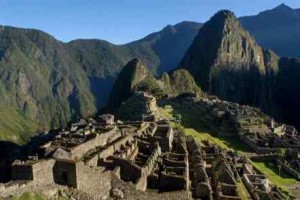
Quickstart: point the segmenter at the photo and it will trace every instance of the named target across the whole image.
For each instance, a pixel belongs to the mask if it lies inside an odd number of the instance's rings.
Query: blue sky
[[[190,21],[205,22],[217,11],[223,9],[228,9],[234,11],[237,16],[254,15],[261,11],[275,7],[280,4],[283,3],[293,8],[300,8],[300,0],[0,0],[0,24],[28,28],[34,28],[42,30],[49,33],[58,39],[66,42],[74,39],[83,38],[92,38],[103,39],[118,44],[122,44],[139,39],[154,31],[158,31],[169,24],[175,24],[185,20]]]

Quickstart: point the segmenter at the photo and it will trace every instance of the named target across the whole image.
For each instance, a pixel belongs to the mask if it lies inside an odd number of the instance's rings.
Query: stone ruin
[[[95,199],[105,198],[111,195],[111,190],[114,189],[113,181],[114,177],[125,182],[130,182],[135,189],[145,191],[150,188],[158,190],[162,192],[183,191],[184,196],[188,197],[188,192],[190,188],[189,170],[188,153],[185,146],[180,143],[177,138],[179,133],[171,127],[167,121],[154,121],[150,122],[138,121],[127,121],[119,124],[114,122],[114,115],[103,115],[95,120],[92,119],[72,124],[68,129],[58,131],[49,141],[44,141],[27,160],[16,160],[12,166],[12,181],[7,184],[0,185],[0,193],[2,197],[6,197],[13,193],[22,183],[22,187],[40,187],[53,184],[70,187],[86,193]]]
[[[117,114],[120,119],[128,121],[139,120],[137,121],[147,120],[145,121],[157,120],[159,119],[159,115],[157,103],[156,98],[150,94],[140,91],[139,92],[135,92],[128,100],[122,103],[119,109]]]
[[[71,124],[68,129],[56,131],[48,141],[44,141],[27,160],[16,160],[12,166],[12,182],[0,185],[0,193],[2,197],[6,198],[20,190],[36,188],[48,188],[45,186],[72,188],[77,191],[81,191],[92,199],[106,199],[113,196],[118,198],[133,199],[143,196],[152,199],[166,199],[170,198],[187,199],[221,199],[232,200],[241,199],[241,185],[245,185],[245,193],[253,198],[273,199],[271,197],[284,195],[275,187],[269,183],[266,177],[255,171],[246,158],[238,156],[206,141],[201,141],[205,146],[201,146],[191,137],[186,137],[182,131],[172,128],[167,120],[155,121],[128,121],[120,123],[115,123],[113,115],[103,115],[96,119],[83,120],[79,123]]]
[[[222,149],[208,141],[202,141],[202,147],[191,137],[186,137],[181,130],[172,128],[168,120],[159,120],[155,115],[156,109],[148,109],[152,112],[140,113],[137,121],[130,121],[131,117],[124,119],[128,121],[115,121],[114,115],[108,114],[102,115],[95,119],[81,120],[65,129],[52,131],[47,134],[40,134],[41,140],[32,146],[37,146],[26,160],[16,160],[12,166],[12,181],[0,185],[0,197],[7,198],[21,189],[44,188],[49,185],[59,188],[63,187],[72,188],[77,191],[81,191],[92,199],[106,199],[110,197],[132,199],[143,197],[150,199],[214,199],[243,199],[241,189],[246,194],[248,199],[282,199],[289,198],[268,181],[267,177],[263,175],[250,164],[248,158],[239,156],[234,153]],[[244,138],[249,137],[254,149],[259,153],[272,152],[273,148],[261,141],[270,141],[275,133],[279,137],[298,137],[296,130],[288,126],[282,126],[267,118],[259,111],[250,107],[221,101],[217,99],[202,99],[188,98],[181,102],[186,107],[199,110],[203,115],[203,119],[208,126],[219,131],[222,137],[232,137],[238,135],[245,142]],[[143,93],[136,93],[138,97],[146,98],[150,105],[156,105],[151,96],[147,96]],[[293,153],[287,155],[293,155],[293,160],[298,160]],[[278,142],[278,146],[284,144]]]
[[[208,96],[200,99],[198,98],[180,98],[175,99],[183,108],[195,110],[201,117],[200,121],[205,124],[206,128],[224,138],[238,137],[258,154],[277,154],[279,148],[288,148],[300,150],[300,136],[295,128],[295,127],[275,122],[274,119],[267,116],[258,109],[248,106],[240,105],[235,103],[224,101],[212,96]]]

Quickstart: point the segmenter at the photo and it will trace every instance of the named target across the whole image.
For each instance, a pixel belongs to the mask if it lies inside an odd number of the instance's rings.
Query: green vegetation
[[[138,86],[138,90],[143,91],[145,91],[155,95],[155,96],[159,98],[163,96],[164,95],[164,91],[159,86],[157,81],[154,77],[150,76],[146,78],[147,79],[142,80]]]
[[[288,186],[293,184],[298,183],[298,181],[288,174],[281,170],[280,175],[279,172],[278,167],[272,162],[253,162],[252,160],[252,165],[259,171],[264,174],[267,175],[270,181],[281,189],[286,195],[293,196],[290,191],[287,187]]]
[[[1,70],[0,81],[0,107],[10,107],[14,110],[18,110],[28,118],[36,122],[41,128],[58,127],[65,125],[71,120],[74,120],[80,117],[86,117],[95,114],[105,102],[109,94],[109,89],[103,90],[103,87],[108,88],[112,87],[113,81],[105,81],[108,80],[114,80],[117,75],[125,64],[133,58],[138,57],[146,62],[151,72],[156,73],[157,69],[160,74],[164,71],[169,71],[171,67],[175,67],[193,40],[199,29],[201,24],[189,22],[185,22],[168,28],[154,34],[139,41],[124,45],[115,45],[105,41],[99,40],[77,40],[67,43],[60,42],[50,35],[38,30],[17,28],[5,26],[0,26],[0,49],[1,55],[0,66]],[[18,131],[11,130],[8,132],[6,128],[1,128],[0,133],[2,139],[7,139],[8,135],[16,141],[20,140]],[[2,124],[2,126],[12,126],[9,124]]]
[[[193,77],[187,70],[182,69],[178,69],[168,74],[164,74],[159,81],[164,84],[164,93],[166,94],[171,93],[169,94],[179,95],[185,93],[194,93],[199,96],[203,95],[201,90],[197,85]]]
[[[213,134],[208,134],[209,131],[205,129],[203,125],[200,120],[201,116],[198,115],[196,111],[184,109],[177,105],[169,106],[171,105],[167,105],[160,108],[160,112],[167,118],[172,119],[175,113],[180,113],[183,118],[183,125],[175,125],[184,129],[185,133],[195,138],[195,139],[200,145],[204,145],[201,140],[208,140],[212,143],[216,144],[222,148],[234,151],[238,151],[239,154],[248,153],[252,151],[238,139],[232,138],[234,139],[220,138]],[[252,164],[262,173],[267,175],[272,183],[278,186],[287,193],[289,192],[286,186],[292,184],[297,183],[297,180],[293,178],[287,174],[281,171],[280,176],[277,168],[273,163],[269,162],[253,162]],[[243,185],[244,184],[238,184],[238,190],[240,195],[243,199],[247,199],[247,194]]]
[[[19,197],[12,197],[11,200],[45,200],[48,199],[44,196],[40,194],[36,194],[31,192],[27,192],[23,194]]]
[[[198,132],[194,129],[188,128],[186,128],[184,129],[186,134],[192,136],[199,144],[204,146],[204,144],[200,141],[204,140],[208,140],[214,144],[215,144],[221,147],[222,148],[230,150],[234,150],[231,148],[229,148],[225,141],[219,139],[210,135],[210,134],[203,132]]]
[[[250,195],[248,194],[247,190],[244,185],[241,181],[242,180],[239,180],[236,185],[237,185],[237,191],[242,200],[248,200]]]
[[[241,153],[248,153],[253,151],[247,146],[243,144],[239,139],[240,138],[222,138],[217,136],[217,133],[211,133],[211,131],[207,129],[201,120],[201,115],[198,114],[196,110],[190,110],[182,108],[180,105],[173,105],[173,107],[169,105],[164,107],[165,108],[161,108],[161,112],[166,114],[165,115],[169,117],[174,115],[177,114],[181,115],[182,119],[182,126],[184,127],[185,131],[188,135],[192,135],[201,145],[201,140],[209,140],[213,143],[217,144],[218,145],[222,148],[240,152]]]
[[[268,176],[271,182],[283,188],[287,188],[284,186],[292,184],[297,183],[297,180],[292,177],[288,174],[281,170],[280,175],[277,167],[274,163],[270,162],[252,162],[253,165],[260,171]]]
[[[38,128],[36,123],[26,117],[21,113],[11,108],[4,107],[0,107],[0,140],[7,140],[19,143],[23,143],[27,141],[28,141],[29,138],[37,129]]]

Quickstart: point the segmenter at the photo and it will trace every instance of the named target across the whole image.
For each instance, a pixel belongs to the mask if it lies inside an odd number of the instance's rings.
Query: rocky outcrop
[[[150,80],[154,78],[147,68],[146,66],[141,60],[137,59],[134,59],[131,61],[123,68],[114,84],[112,91],[109,98],[109,108],[113,110],[119,107],[121,103],[127,100],[136,91],[143,80],[149,80],[146,82],[150,82]]]
[[[144,92],[136,92],[125,102],[121,105],[119,110],[118,111],[118,116],[121,120],[130,121],[142,121],[144,116],[152,116],[156,119],[160,118],[159,117],[159,113],[156,98],[151,95]]]
[[[158,98],[172,93],[172,96],[176,96],[185,93],[194,93],[198,95],[202,95],[202,91],[197,85],[194,79],[187,70],[181,69],[175,70],[169,74],[165,73],[163,76],[158,79],[156,79],[141,60],[137,59],[133,59],[123,68],[118,77],[113,87],[109,100],[108,106],[107,106],[110,111],[117,110],[121,104],[131,97],[135,92],[142,91],[152,94]]]
[[[158,81],[161,87],[165,94],[171,94],[175,96],[185,93],[194,93],[199,96],[203,95],[201,90],[197,85],[194,79],[188,71],[183,69],[179,69],[174,71],[169,73],[170,74],[164,73],[163,75]]]

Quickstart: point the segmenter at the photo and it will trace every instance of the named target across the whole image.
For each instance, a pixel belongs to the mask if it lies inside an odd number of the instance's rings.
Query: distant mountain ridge
[[[14,110],[14,116],[20,113],[20,121],[30,121],[35,123],[28,123],[31,127],[24,128],[20,127],[12,131],[6,125],[7,121],[0,119],[0,131],[6,133],[5,139],[18,141],[19,134],[30,135],[27,130],[33,130],[37,128],[46,129],[52,127],[63,126],[71,120],[96,114],[105,103],[117,76],[123,67],[134,58],[140,58],[151,72],[157,76],[175,69],[189,47],[193,42],[203,24],[194,22],[183,22],[173,26],[168,26],[159,32],[153,33],[140,40],[125,45],[115,45],[103,40],[75,40],[65,44],[46,33],[38,30],[17,28],[6,26],[0,26],[0,107],[9,109],[0,111],[6,115],[9,110]],[[298,28],[300,23],[298,17],[299,9],[291,9],[283,4],[275,9],[263,12],[256,16],[239,18],[244,26],[263,47],[271,48],[281,56],[299,56],[300,49],[299,32]],[[277,59],[272,53],[263,51],[264,58],[271,58],[270,63]],[[253,99],[257,106],[273,96],[266,96],[264,100]],[[269,34],[270,38],[264,35],[266,29],[270,29]],[[281,87],[281,93],[285,94],[287,90]],[[17,133],[9,138],[11,132]],[[287,24],[283,30],[282,24]],[[276,25],[280,22],[280,26]]]
[[[284,4],[282,4],[271,10],[263,11],[257,15],[244,17],[239,18],[239,19],[246,30],[248,30],[253,37],[257,40],[257,42],[265,48],[271,49],[281,56],[284,57],[296,57],[300,58],[300,9],[294,9]]]

